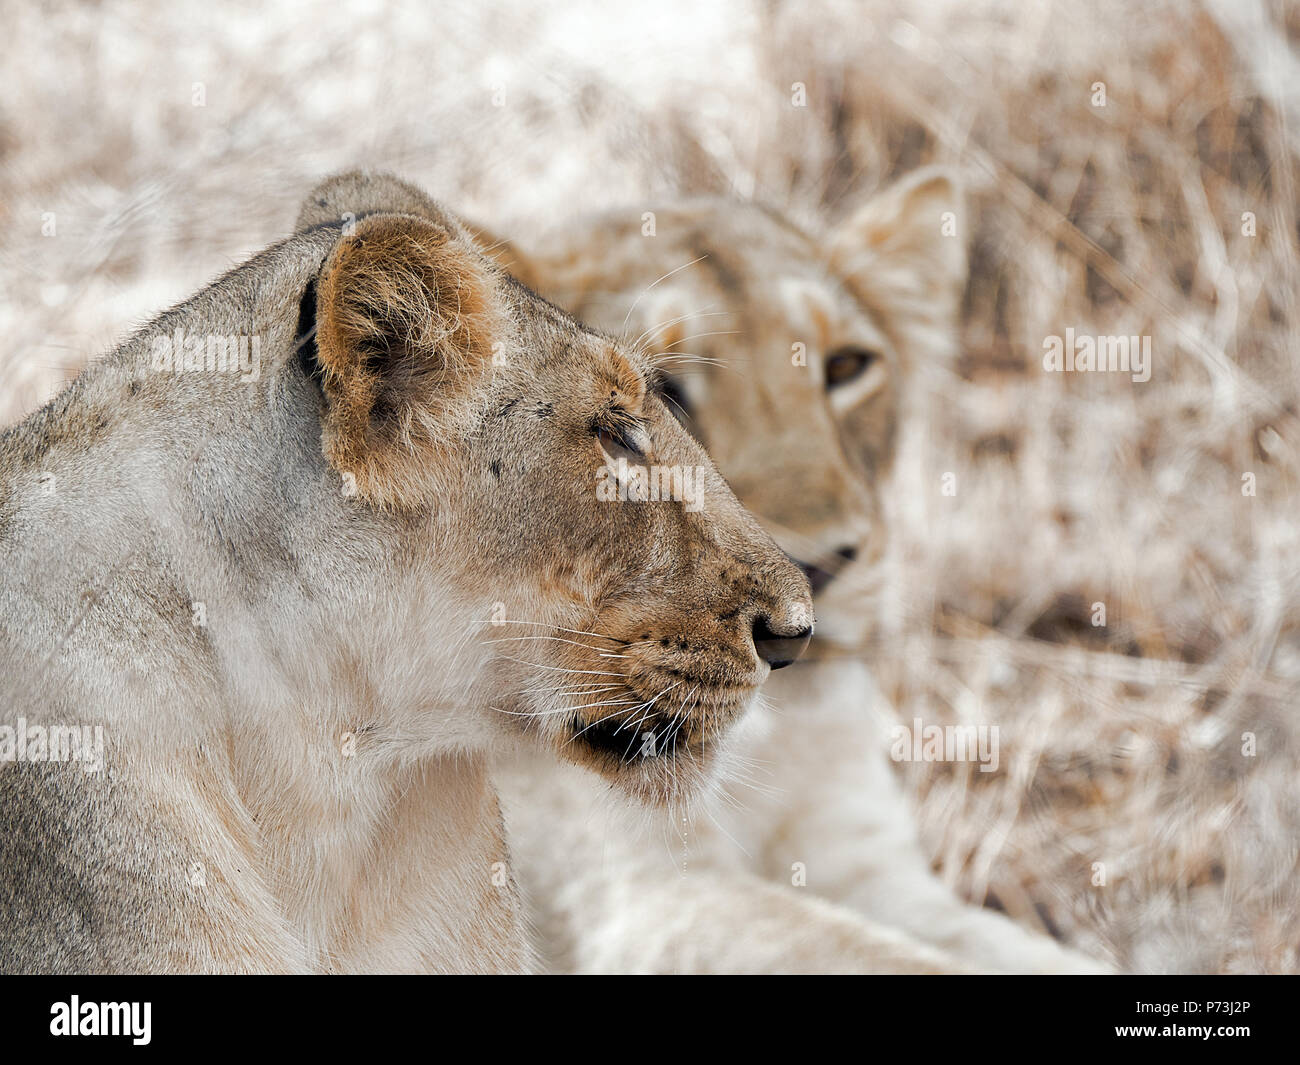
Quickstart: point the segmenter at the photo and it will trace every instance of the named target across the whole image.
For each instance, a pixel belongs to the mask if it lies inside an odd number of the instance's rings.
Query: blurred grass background
[[[8,3],[0,58],[0,424],[18,420],[129,330],[290,229],[301,195],[326,172],[356,164],[393,169],[499,233],[528,239],[580,210],[709,192],[762,200],[805,222],[832,223],[874,189],[921,163],[942,162],[962,172],[971,200],[961,226],[973,259],[959,365],[927,367],[889,496],[895,531],[879,633],[868,652],[903,720],[992,722],[1001,726],[1003,772],[982,775],[969,765],[916,764],[904,771],[936,869],[965,895],[1143,971],[1297,971],[1300,967],[1300,724],[1300,462],[1300,238],[1295,163],[1300,144],[1300,6],[1268,0],[1096,3],[928,0],[601,3],[295,4]],[[1065,332],[1151,336],[1153,379],[1042,372],[1043,338]],[[941,473],[957,474],[957,495],[940,495]],[[807,107],[792,107],[793,83],[806,85]]]

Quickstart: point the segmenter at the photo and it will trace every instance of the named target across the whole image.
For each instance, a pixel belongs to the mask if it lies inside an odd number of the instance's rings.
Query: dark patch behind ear
[[[295,351],[300,367],[307,378],[319,383],[323,373],[319,360],[316,338],[317,322],[317,305],[316,282],[314,278],[308,284],[300,300],[298,321],[295,331]]]

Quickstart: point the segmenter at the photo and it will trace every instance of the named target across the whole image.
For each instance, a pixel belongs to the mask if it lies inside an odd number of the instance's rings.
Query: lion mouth
[[[572,740],[593,752],[613,757],[623,766],[643,759],[658,758],[672,758],[690,745],[691,726],[684,717],[664,715],[646,723],[622,720],[616,717],[607,717],[588,722],[578,715],[571,720]]]

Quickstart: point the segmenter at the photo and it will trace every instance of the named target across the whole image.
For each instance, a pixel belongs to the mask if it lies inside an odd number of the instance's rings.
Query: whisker
[[[716,305],[716,301],[698,310],[687,312],[670,319],[653,324],[647,328],[633,340],[629,341],[630,346],[639,350],[643,350],[643,344],[653,333],[684,321],[691,318],[717,316],[725,316],[730,312],[724,311],[713,311],[708,309]]]
[[[641,300],[649,291],[668,278],[700,262],[707,257],[707,253],[666,273],[644,288],[629,307],[623,323],[622,329],[626,329],[632,313]]]
[[[502,637],[482,642],[489,644],[528,640],[549,640],[563,643],[595,652],[604,657],[626,658],[628,656],[604,650],[598,647],[578,641],[571,640],[561,637],[542,635],[522,635],[510,637]]]
[[[550,671],[562,672],[577,675],[593,675],[615,677],[623,677],[622,673],[615,671],[602,671],[574,669],[570,667],[550,666],[508,656],[502,656],[508,661],[534,668]]]
[[[632,705],[637,705],[637,700],[610,700],[587,704],[579,704],[572,706],[540,711],[515,711],[492,707],[499,712],[513,716],[530,717],[539,718],[569,713],[574,713],[583,710],[609,706]]]
[[[529,625],[554,629],[555,631],[581,635],[588,635],[626,645],[627,641],[611,635],[587,630],[579,630],[541,622],[518,619],[506,619],[502,620],[492,619],[485,623],[496,625],[506,624]]]
[[[694,364],[726,365],[725,360],[717,357],[703,356],[696,353],[671,351],[656,354],[653,360],[656,366],[674,362],[682,362]]]

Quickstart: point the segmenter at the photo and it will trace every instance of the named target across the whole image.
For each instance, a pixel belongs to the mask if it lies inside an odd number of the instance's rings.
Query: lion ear
[[[968,275],[965,235],[967,223],[962,192],[954,175],[935,166],[917,170],[870,199],[837,228],[831,242],[831,266],[897,325],[902,334],[925,330],[925,336],[903,336],[904,341],[921,345],[920,351],[932,346],[937,332],[951,333],[956,322]]]
[[[295,226],[297,233],[320,224],[341,224],[347,228],[366,215],[379,213],[415,215],[456,230],[473,241],[482,253],[492,259],[506,272],[529,287],[534,287],[537,276],[532,259],[515,243],[501,238],[485,227],[451,216],[420,188],[389,173],[378,171],[353,170],[332,175],[316,186],[302,203]]]
[[[296,233],[320,224],[340,224],[347,230],[360,219],[372,214],[408,214],[423,218],[453,230],[460,229],[458,221],[418,187],[385,172],[354,170],[334,174],[313,188],[301,205],[295,227]]]
[[[334,469],[355,479],[356,494],[381,507],[417,507],[434,489],[439,452],[465,435],[477,412],[477,395],[490,367],[494,343],[501,334],[506,315],[500,312],[493,269],[470,242],[441,224],[406,215],[374,215],[362,219],[336,246],[318,280],[316,298],[316,361],[324,398],[321,446]]]

